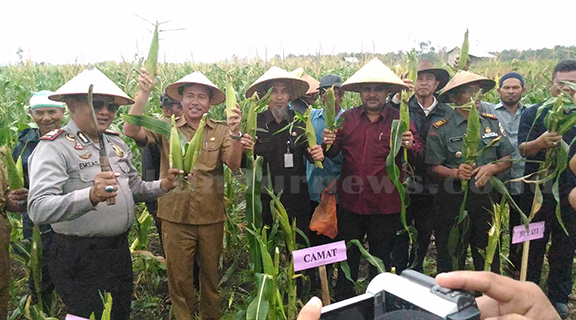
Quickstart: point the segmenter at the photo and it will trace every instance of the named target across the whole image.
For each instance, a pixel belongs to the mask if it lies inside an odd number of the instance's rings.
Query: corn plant
[[[396,119],[392,121],[392,126],[390,138],[390,152],[386,159],[386,169],[388,176],[397,189],[401,202],[401,221],[404,228],[400,233],[408,232],[409,240],[412,244],[417,234],[417,231],[414,226],[408,226],[406,215],[406,209],[409,204],[406,195],[405,188],[401,180],[401,175],[399,167],[396,164],[396,157],[402,147],[402,134],[409,130],[409,119],[407,122],[405,118],[408,111],[407,109],[400,115],[400,119]]]

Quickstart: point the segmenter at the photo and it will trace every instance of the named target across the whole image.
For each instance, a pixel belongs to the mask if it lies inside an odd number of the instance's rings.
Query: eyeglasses
[[[119,107],[119,105],[113,102],[109,102],[101,100],[97,100],[93,99],[92,103],[95,111],[97,112],[101,110],[105,105],[110,113],[115,113],[118,111]]]

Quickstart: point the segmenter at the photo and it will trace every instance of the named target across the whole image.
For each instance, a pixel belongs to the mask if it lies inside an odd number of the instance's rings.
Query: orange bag
[[[322,234],[334,239],[338,233],[337,222],[336,203],[335,194],[329,194],[325,189],[321,195],[321,199],[319,204],[316,208],[311,218],[309,228],[313,231],[317,231],[318,235]]]

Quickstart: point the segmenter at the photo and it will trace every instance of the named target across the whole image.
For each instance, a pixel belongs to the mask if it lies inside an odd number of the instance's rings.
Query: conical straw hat
[[[378,83],[390,85],[389,91],[394,92],[402,90],[407,88],[403,81],[397,76],[385,65],[378,59],[374,58],[363,66],[362,68],[355,73],[347,80],[342,84],[341,88],[346,91],[359,92],[363,84]]]
[[[436,68],[433,62],[427,59],[423,59],[418,63],[417,72],[419,76],[422,73],[430,73],[434,75],[439,83],[435,91],[438,91],[445,87],[448,82],[450,78],[449,73],[445,70],[440,68]]]
[[[495,85],[495,81],[485,77],[469,72],[461,70],[457,72],[444,88],[438,98],[439,102],[449,102],[449,92],[454,89],[467,84],[478,84],[482,89],[484,93],[491,90]]]
[[[273,65],[271,68],[253,83],[247,90],[245,94],[247,98],[251,97],[255,91],[261,92],[265,92],[267,84],[271,81],[276,80],[281,80],[286,82],[291,88],[291,96],[290,100],[296,99],[304,95],[308,91],[309,85],[305,80],[301,79],[295,75],[288,72],[287,71]]]
[[[100,71],[94,67],[90,67],[85,70],[70,80],[48,97],[50,100],[57,101],[64,101],[65,96],[74,95],[87,95],[90,84],[93,84],[93,94],[105,95],[114,97],[114,102],[119,105],[129,105],[134,103],[134,100],[121,90],[116,84]]]
[[[216,105],[224,102],[226,98],[224,92],[221,90],[214,84],[204,75],[200,71],[196,71],[171,84],[166,88],[166,94],[171,98],[180,101],[182,100],[182,96],[178,92],[180,87],[185,84],[198,84],[206,86],[211,90],[212,94],[211,104]]]
[[[306,81],[309,85],[309,89],[308,90],[305,94],[311,94],[316,93],[319,91],[318,89],[320,82],[312,77],[306,74],[304,74],[301,78],[301,79]]]

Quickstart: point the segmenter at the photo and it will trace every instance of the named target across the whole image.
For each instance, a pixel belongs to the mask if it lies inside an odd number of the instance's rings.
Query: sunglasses
[[[112,113],[116,113],[118,110],[120,106],[117,104],[113,102],[109,102],[101,100],[97,100],[93,99],[92,103],[95,111],[97,112],[101,110],[105,105],[108,110],[108,111]]]

